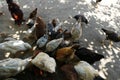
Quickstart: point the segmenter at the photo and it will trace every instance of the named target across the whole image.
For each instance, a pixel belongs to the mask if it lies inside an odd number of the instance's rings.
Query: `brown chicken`
[[[38,39],[43,36],[46,32],[46,25],[42,18],[41,17],[37,17],[36,20],[36,24],[37,22],[35,29],[35,34],[37,39]]]
[[[81,46],[78,44],[76,44],[69,47],[66,47],[58,49],[56,52],[56,58],[58,61],[67,62],[73,59],[75,55],[74,52],[75,54],[75,50],[79,48]]]
[[[18,4],[17,6],[17,4],[12,1],[14,0],[6,0],[7,4],[8,4],[8,8],[10,12],[12,17],[15,21],[15,24],[20,25],[22,25],[20,24],[24,21],[23,18],[23,13],[19,6]]]
[[[78,80],[78,75],[74,68],[74,66],[70,64],[65,64],[67,65],[63,65],[61,68],[62,71],[65,76],[65,78],[68,78],[65,80]]]

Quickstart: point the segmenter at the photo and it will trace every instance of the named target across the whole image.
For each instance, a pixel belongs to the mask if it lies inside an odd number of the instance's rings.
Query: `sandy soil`
[[[120,0],[109,0],[109,2],[105,0],[104,0],[99,4],[97,8],[93,7],[90,0],[13,0],[15,1],[19,4],[24,13],[24,17],[26,20],[28,16],[31,11],[37,7],[38,8],[38,12],[37,16],[42,16],[45,22],[48,23],[48,21],[54,18],[58,18],[61,20],[66,20],[70,15],[73,16],[80,13],[85,15],[89,21],[89,23],[87,26],[83,27],[83,34],[80,40],[81,47],[82,46],[87,47],[92,50],[99,53],[104,55],[106,59],[102,59],[100,62],[96,62],[93,66],[99,71],[100,75],[107,79],[108,80],[120,80],[120,43],[114,43],[113,47],[111,49],[108,45],[108,44],[107,40],[106,43],[103,47],[100,42],[105,38],[105,36],[101,30],[101,28],[105,28],[107,29],[116,31],[119,35],[120,33]],[[27,29],[27,27],[24,23],[21,27],[16,26],[12,20],[9,12],[7,8],[7,4],[6,4],[5,0],[0,0],[0,11],[2,11],[6,14],[1,16],[0,17],[0,32],[4,32],[9,34],[18,39],[22,39],[24,37],[24,33]],[[71,28],[74,21],[75,20],[68,20],[68,21],[63,27]]]

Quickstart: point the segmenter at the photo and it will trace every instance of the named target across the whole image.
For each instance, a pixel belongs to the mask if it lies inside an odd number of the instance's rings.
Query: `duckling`
[[[103,44],[105,40],[110,40],[110,45],[113,45],[113,42],[120,42],[120,36],[118,36],[118,34],[113,31],[107,30],[103,28],[102,29],[105,33],[106,34],[106,38],[103,42]]]
[[[14,76],[19,73],[23,71],[29,64],[31,60],[31,58],[24,59],[24,60],[17,58],[7,58],[9,59],[0,60],[0,79],[4,78],[8,78],[9,77]]]
[[[37,12],[37,8],[35,8],[30,14],[28,18],[29,18],[27,22],[26,23],[29,27],[30,28],[33,26],[36,18]]]
[[[25,51],[32,48],[30,44],[26,43],[21,40],[15,40],[11,41],[7,41],[2,43],[0,43],[0,49],[7,51],[9,51],[14,54],[19,51]]]
[[[104,80],[99,74],[98,71],[97,71],[88,63],[84,61],[79,61],[75,66],[74,64],[74,68],[77,73],[78,73],[80,80],[95,80],[95,78],[99,76],[100,77]],[[99,78],[98,80],[100,80]]]
[[[79,42],[79,40],[82,35],[82,29],[81,20],[80,18],[72,28],[71,30],[72,40],[74,42]]]
[[[53,51],[62,43],[63,39],[64,38],[58,38],[60,39],[56,39],[52,40],[46,44],[46,51],[50,52]]]
[[[78,44],[77,45],[75,44],[71,46],[58,49],[55,54],[56,55],[56,59],[61,62],[68,62],[74,58],[75,54],[74,54],[76,50],[77,49],[81,46]]]
[[[51,57],[49,57],[49,55],[43,52],[39,52],[41,53],[37,53],[39,54],[31,61],[32,63],[33,64],[37,67],[43,70],[48,72],[53,73],[55,72],[56,64],[55,59]]]
[[[15,21],[15,24],[20,25],[22,25],[20,24],[24,21],[23,17],[23,13],[19,6],[17,5],[19,4],[14,3],[13,0],[6,0],[7,4],[8,4],[8,8],[10,12],[12,17]]]
[[[96,53],[84,47],[80,47],[82,48],[76,50],[75,55],[81,60],[88,62],[90,64],[96,63],[95,62],[100,60],[101,59],[105,57],[101,54]]]

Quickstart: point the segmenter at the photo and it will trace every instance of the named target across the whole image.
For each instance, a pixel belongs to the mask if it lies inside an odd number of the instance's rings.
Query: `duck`
[[[80,79],[81,80],[94,80],[97,78],[95,77],[100,77],[100,78],[96,80],[105,80],[105,79],[101,77],[96,69],[94,69],[94,67],[90,65],[90,64],[85,61],[79,61],[78,64],[77,62],[75,66],[74,64],[74,68],[78,75]]]
[[[15,22],[15,24],[20,25],[21,25],[23,21],[25,21],[23,18],[23,12],[20,8],[19,5],[14,2],[12,1],[14,0],[6,0],[7,4],[8,4],[8,8],[11,14],[11,15]]]
[[[75,51],[75,54],[80,60],[85,61],[92,65],[93,64],[98,61],[104,58],[105,57],[101,54],[96,53],[91,50],[84,47],[82,47],[78,49]]]
[[[113,31],[102,28],[101,30],[106,34],[106,37],[104,41],[103,39],[102,43],[104,44],[105,40],[108,40],[110,41],[110,45],[113,45],[113,42],[120,42],[120,36],[116,33]]]
[[[43,52],[39,52],[35,58],[34,57],[32,61],[31,62],[31,63],[42,70],[46,71],[50,73],[54,73],[55,71],[56,66],[56,62],[54,58],[50,57],[47,53]]]
[[[74,26],[73,26],[71,30],[72,40],[74,42],[79,42],[79,40],[82,35],[82,30],[81,19],[78,19],[80,20],[76,22]]]
[[[0,60],[0,73],[3,73],[1,74],[0,75],[0,79],[8,78],[9,77],[14,76],[21,72],[29,66],[30,62],[32,59],[30,57],[25,59],[15,58],[11,58]]]
[[[57,49],[56,54],[55,52],[55,57],[57,61],[61,62],[70,63],[68,62],[72,60],[73,58],[74,60],[75,55],[74,52],[75,54],[76,49],[80,47],[80,45],[78,44],[74,44],[74,45],[67,47],[65,47]]]
[[[26,23],[29,27],[30,28],[33,26],[36,18],[37,12],[37,8],[36,8],[29,14],[28,21]]]
[[[32,48],[30,44],[25,42],[21,40],[11,40],[13,41],[8,41],[1,43],[0,44],[0,49],[3,50],[11,52],[13,54],[17,53],[19,51],[25,51]]]

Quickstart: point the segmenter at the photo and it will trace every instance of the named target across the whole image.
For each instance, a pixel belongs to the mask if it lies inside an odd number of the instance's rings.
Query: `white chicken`
[[[82,35],[82,31],[81,20],[77,22],[76,23],[73,27],[72,26],[71,33],[73,42],[78,42],[80,38]]]
[[[24,51],[32,48],[30,44],[26,43],[21,40],[15,40],[11,41],[7,41],[2,43],[0,43],[0,49],[3,50],[8,51],[14,54],[19,51]]]
[[[74,67],[79,76],[80,79],[83,80],[94,80],[95,77],[99,76],[98,71],[97,71],[88,63],[84,61],[79,61]]]
[[[48,35],[46,34],[42,37],[41,37],[38,39],[36,44],[37,44],[39,48],[43,47],[43,45],[44,47],[48,40]]]
[[[51,57],[49,57],[49,55],[43,52],[42,52],[38,53],[38,54],[31,62],[36,66],[45,71],[47,71],[51,73],[54,73],[55,72],[56,64],[55,59]]]
[[[31,60],[31,58],[28,58],[23,60],[18,58],[7,58],[9,59],[0,60],[0,78],[6,78],[12,76],[14,76],[22,71],[27,67]]]
[[[58,38],[60,39],[56,39],[52,40],[46,44],[46,50],[49,51],[53,51],[61,44],[64,39],[62,38]]]

